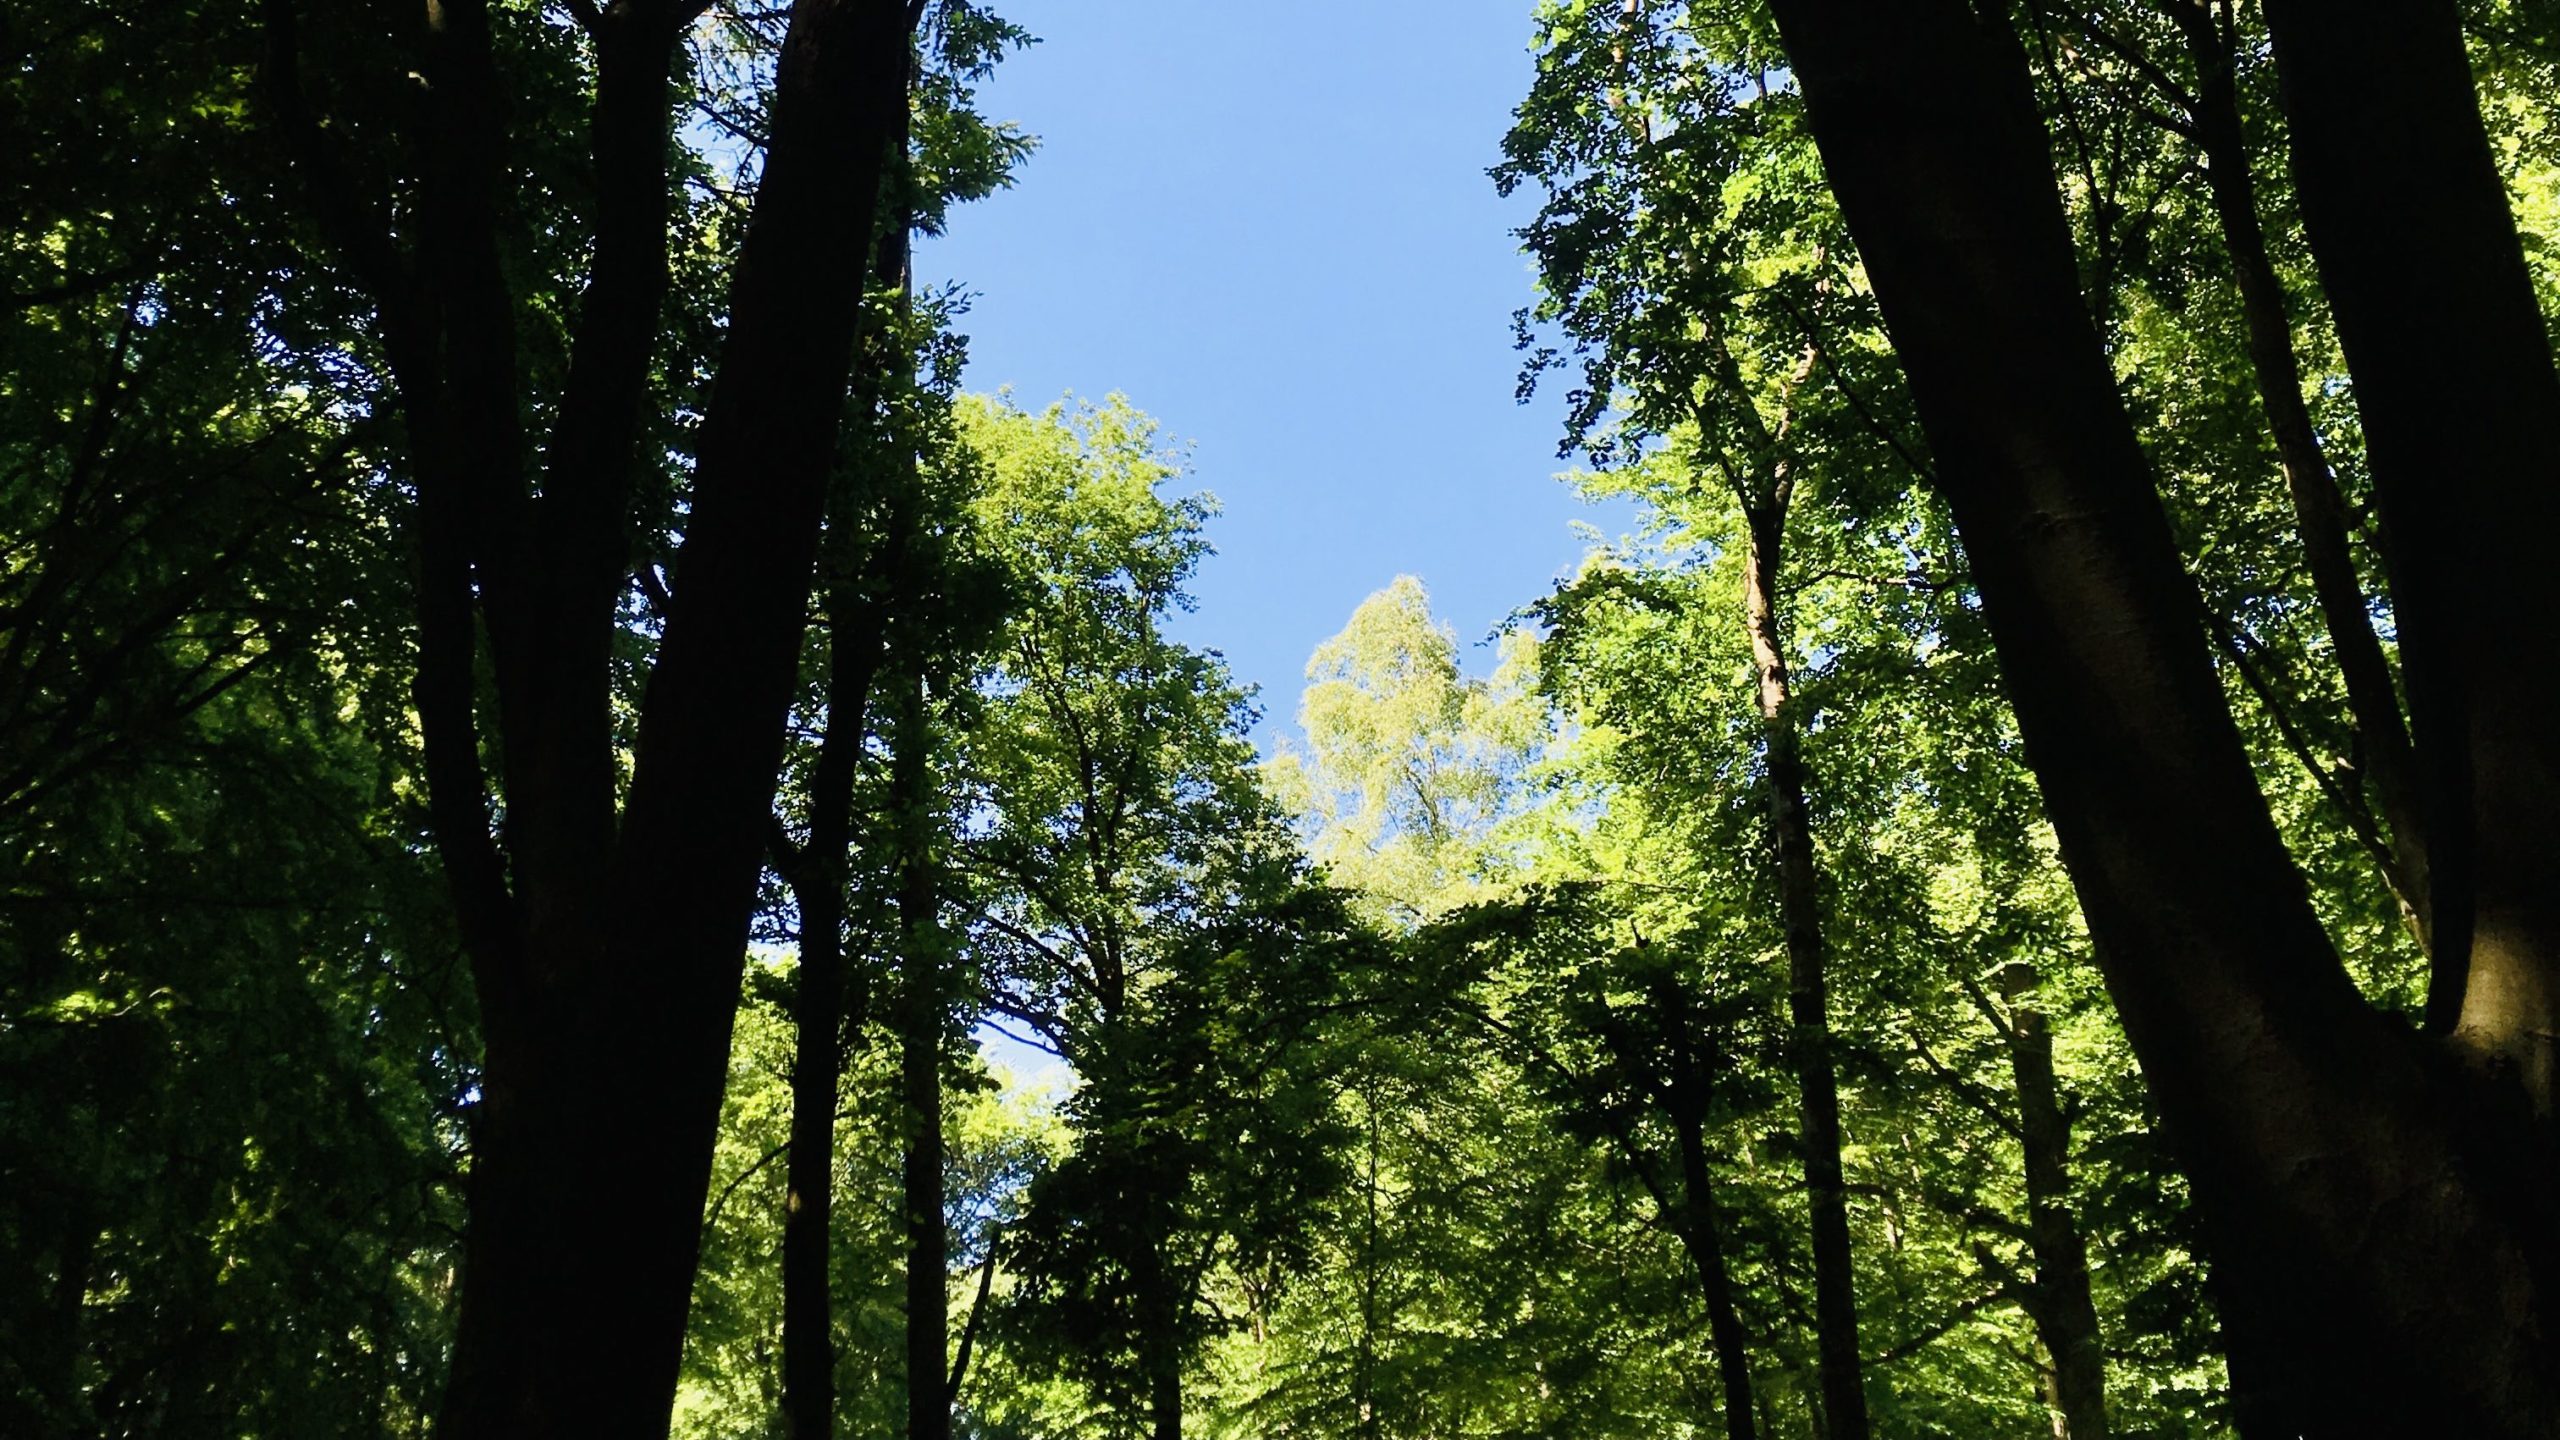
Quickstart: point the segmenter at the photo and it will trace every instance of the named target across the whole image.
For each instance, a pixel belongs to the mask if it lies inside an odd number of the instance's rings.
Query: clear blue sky
[[[1042,140],[1013,190],[955,214],[950,234],[919,249],[919,280],[959,280],[972,290],[970,389],[1010,385],[1024,405],[1120,390],[1194,448],[1194,482],[1226,506],[1181,639],[1224,651],[1240,678],[1260,685],[1269,728],[1292,729],[1306,656],[1365,596],[1402,572],[1421,576],[1464,643],[1477,640],[1579,558],[1574,518],[1622,529],[1625,516],[1584,506],[1554,476],[1560,400],[1515,405],[1510,313],[1531,298],[1529,270],[1512,234],[1529,207],[1499,200],[1485,174],[1529,77],[1529,0],[999,0],[1001,11],[1043,39],[1007,61],[981,94],[990,116],[1017,122]]]

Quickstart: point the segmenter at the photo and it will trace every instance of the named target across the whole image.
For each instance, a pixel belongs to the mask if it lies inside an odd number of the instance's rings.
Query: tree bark
[[[2022,984],[2012,985],[2007,1040],[2020,1110],[2020,1134],[2029,1212],[2028,1247],[2036,1268],[2029,1314],[2051,1363],[2051,1401],[2058,1421],[2057,1440],[2105,1440],[2110,1431],[2105,1400],[2105,1353],[2091,1291],[2086,1242],[2073,1213],[2068,1171],[2070,1138],[2054,1068],[2050,1023],[2031,993],[2035,980],[2030,968]]]
[[[945,1214],[945,1142],[943,1129],[942,1042],[947,1016],[934,856],[935,818],[931,781],[931,726],[924,679],[920,675],[903,681],[893,769],[893,804],[898,815],[902,957],[900,996],[900,1074],[906,1137],[902,1172],[906,1255],[908,1440],[948,1440],[948,1238]]]
[[[2264,7],[2275,48],[2303,220],[2350,366],[2382,516],[2427,809],[2439,956],[2462,976],[2454,1046],[2473,1065],[2521,1089],[2538,1115],[2552,1116],[2560,1087],[2560,748],[2551,721],[2560,710],[2560,592],[2548,582],[2547,540],[2560,524],[2560,377],[2480,111],[2454,0],[2273,2]]]
[[[2235,1368],[2261,1377],[2246,1428],[2317,1437],[2430,1432],[2514,1438],[2560,1431],[2560,1380],[2541,1298],[2552,1293],[2545,1150],[2519,1103],[2501,1111],[2403,1029],[2364,1006],[2330,947],[2269,816],[2203,648],[2197,600],[2078,288],[2071,243],[2024,57],[2004,19],[1955,0],[1773,0],[1823,159],[1884,313],[1969,556],[2018,720],[2109,986],[2194,1189]],[[2434,864],[2438,949],[2445,945],[2447,865]],[[2361,102],[2385,110],[2407,94],[2402,84]],[[2440,537],[2401,534],[2392,549],[2442,545]],[[2403,605],[2425,603],[2394,573]],[[2413,695],[2438,680],[2412,670]]]
[[[2234,37],[2198,2],[2170,6],[2200,77],[2193,117],[2196,142],[2204,155],[2209,190],[2242,304],[2247,348],[2326,631],[2335,650],[2357,741],[2359,780],[2370,783],[2386,832],[2375,855],[2422,949],[2431,945],[2427,842],[2414,754],[2390,663],[2376,633],[2350,543],[2349,513],[2305,402],[2288,299],[2273,264],[2260,218],[2235,70]],[[2428,998],[2430,1027],[2449,1029],[2461,995],[2459,967],[2440,967]]]
[[[1789,966],[1790,1050],[1798,1080],[1815,1280],[1815,1321],[1824,1415],[1830,1440],[1864,1440],[1869,1431],[1854,1289],[1854,1271],[1841,1160],[1842,1136],[1827,1003],[1827,952],[1821,928],[1819,878],[1806,802],[1806,786],[1777,590],[1787,500],[1782,460],[1772,495],[1744,498],[1748,532],[1744,579],[1746,612],[1764,732],[1770,832],[1778,862],[1779,902]]]

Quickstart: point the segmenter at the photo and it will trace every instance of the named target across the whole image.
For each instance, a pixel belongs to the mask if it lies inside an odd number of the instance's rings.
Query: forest
[[[2560,601],[2543,538],[2560,533],[2560,2],[2513,0],[1531,0],[1472,8],[1535,59],[1479,183],[1518,203],[1517,397],[1549,423],[1561,482],[1635,516],[1486,636],[1460,631],[1415,575],[1378,574],[1287,695],[1239,679],[1197,594],[1221,533],[1217,480],[1139,394],[1026,398],[970,385],[968,286],[919,281],[916,249],[1038,167],[1041,118],[989,102],[999,67],[1057,63],[989,0],[26,0],[0,20],[0,869],[0,1435],[12,1437],[901,1437],[905,1440],[2161,1440],[2560,1437]]]

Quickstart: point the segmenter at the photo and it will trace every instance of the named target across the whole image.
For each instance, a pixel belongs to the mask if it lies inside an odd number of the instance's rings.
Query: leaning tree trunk
[[[2560,710],[2560,590],[2548,581],[2548,540],[2560,525],[2560,375],[2478,104],[2455,0],[2272,0],[2264,7],[2275,48],[2304,223],[2351,371],[2382,516],[2428,819],[2438,965],[2459,976],[2455,1051],[2548,1119],[2560,1105],[2560,743],[2552,719]]]
[[[830,1263],[835,1121],[845,1050],[848,997],[843,933],[854,784],[864,743],[867,692],[878,649],[871,627],[852,628],[863,615],[847,584],[830,587],[826,730],[810,785],[808,837],[786,871],[798,911],[799,965],[791,1009],[795,1032],[782,1260],[782,1405],[787,1432],[795,1440],[824,1440],[832,1435],[835,1393]]]
[[[2350,544],[2349,512],[2305,401],[2290,309],[2261,222],[2235,71],[2234,38],[2200,3],[2171,5],[2199,75],[2193,127],[2241,302],[2248,351],[2277,458],[2293,504],[2305,562],[2344,685],[2359,754],[2355,783],[2370,783],[2385,833],[2366,837],[2422,948],[2432,945],[2426,834],[2413,751],[2390,664],[2378,638]],[[2460,968],[2438,967],[2428,1004],[2430,1028],[2449,1029],[2460,1002]]]
[[[1777,585],[1786,503],[1783,469],[1769,497],[1746,497],[1745,601],[1764,736],[1770,831],[1778,861],[1778,893],[1789,968],[1790,1049],[1798,1081],[1815,1279],[1815,1325],[1827,1440],[1864,1440],[1869,1433],[1841,1152],[1842,1133],[1828,1012],[1827,953],[1821,928],[1819,882]]]
[[[2149,469],[2079,295],[2074,254],[2024,56],[2003,18],[1957,0],[1772,0],[1816,138],[1901,362],[1980,591],[2023,736],[2109,986],[2195,1194],[2236,1371],[2258,1376],[2245,1429],[2316,1437],[2440,1433],[2513,1438],[2560,1433],[2560,1366],[2544,1313],[2555,1290],[2549,1148],[2519,1091],[2481,1086],[2359,997],[2329,944],[2260,795],[2198,630],[2199,612]],[[2395,592],[2413,620],[2459,598],[2410,579],[2464,559],[2466,533],[2503,524],[2531,534],[2553,502],[2546,470],[2449,466],[2485,503],[2392,535]],[[2551,745],[2516,729],[2504,701],[2469,726],[2532,805]],[[2421,653],[2441,630],[2403,624],[2412,694],[2495,682]],[[2484,865],[2481,940],[2520,944],[2535,911],[2511,890],[2494,928]],[[2301,26],[2385,42],[2404,26],[2359,7],[2352,23],[2305,16]],[[2459,221],[2405,195],[2381,234],[2405,236]],[[2480,834],[2545,841],[2560,804],[2500,835],[2487,824],[2515,795],[2481,803]],[[2397,272],[2470,290],[2476,276],[2395,253]],[[2440,77],[2357,93],[2368,112],[2396,110]],[[2438,950],[2454,925],[2445,853],[2433,858]],[[2413,706],[2420,751],[2435,743],[2446,696]],[[2549,672],[2547,632],[2497,661]],[[2317,107],[2297,106],[2296,143],[2325,123]],[[2459,40],[2427,63],[2460,72]],[[2377,473],[2395,452],[2372,425]]]
[[[791,888],[798,917],[799,967],[793,997],[794,1050],[790,1078],[791,1108],[782,1255],[782,1407],[787,1433],[796,1440],[824,1440],[833,1435],[835,1402],[831,1246],[835,1122],[849,1023],[860,1023],[849,993],[844,940],[855,785],[865,747],[870,687],[879,662],[882,601],[859,596],[858,553],[839,553],[826,591],[825,730],[809,784],[806,840],[796,848],[777,838],[775,863]],[[895,557],[905,545],[907,504],[894,499],[879,553]]]

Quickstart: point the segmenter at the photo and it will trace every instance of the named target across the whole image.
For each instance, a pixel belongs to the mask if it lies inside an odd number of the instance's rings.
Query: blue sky
[[[1579,557],[1574,518],[1620,529],[1624,516],[1587,507],[1553,477],[1560,401],[1515,405],[1510,313],[1531,298],[1528,265],[1511,234],[1529,206],[1499,200],[1484,173],[1530,77],[1528,0],[1002,0],[1001,11],[1043,39],[1006,62],[981,93],[987,111],[1042,138],[1013,190],[955,214],[950,234],[919,249],[920,281],[958,280],[972,290],[970,389],[1011,386],[1021,404],[1120,390],[1194,447],[1194,486],[1215,492],[1225,508],[1182,640],[1223,650],[1241,679],[1260,684],[1270,727],[1292,729],[1306,655],[1397,573],[1419,574],[1465,643],[1479,639]]]

